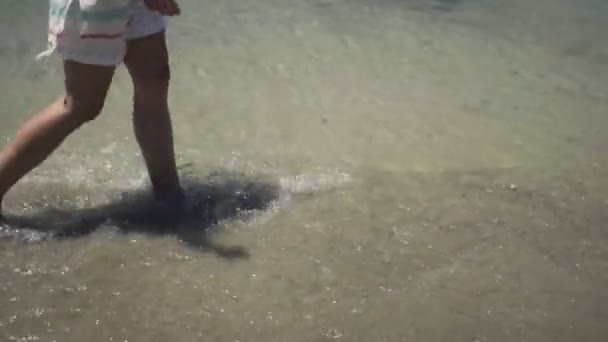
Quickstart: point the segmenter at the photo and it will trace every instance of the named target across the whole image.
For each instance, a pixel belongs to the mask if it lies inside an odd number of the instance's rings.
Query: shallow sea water
[[[514,341],[604,341],[608,335],[608,182],[606,178],[608,110],[608,45],[606,41],[608,6],[605,1],[376,0],[207,1],[181,0],[183,16],[171,20],[169,34],[173,75],[171,100],[179,162],[192,207],[184,222],[170,225],[147,200],[147,180],[129,120],[131,86],[124,69],[118,71],[102,116],[76,133],[50,159],[20,183],[6,198],[5,210],[14,222],[0,229],[0,340],[7,341]],[[57,58],[41,63],[33,57],[44,48],[47,2],[30,0],[4,0],[9,1],[0,26],[8,34],[0,42],[0,137],[7,142],[23,121],[60,94],[61,69]]]

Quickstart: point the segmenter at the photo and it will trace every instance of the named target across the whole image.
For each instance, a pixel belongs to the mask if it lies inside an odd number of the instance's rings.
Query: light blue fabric
[[[81,10],[82,19],[92,22],[109,22],[118,20],[119,21],[124,21],[129,15],[130,5],[120,7],[107,9],[103,9],[94,11],[90,10]],[[52,17],[62,18],[66,16],[68,11],[69,6],[64,2],[55,1],[51,3],[49,14]]]

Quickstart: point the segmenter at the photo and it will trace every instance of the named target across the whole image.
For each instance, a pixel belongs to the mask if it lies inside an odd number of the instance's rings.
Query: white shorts
[[[49,55],[55,51],[65,60],[71,60],[85,64],[102,65],[118,65],[123,62],[126,51],[126,44],[128,40],[144,37],[165,30],[167,24],[165,18],[161,15],[148,9],[142,0],[52,0],[49,15],[49,49],[39,56]]]

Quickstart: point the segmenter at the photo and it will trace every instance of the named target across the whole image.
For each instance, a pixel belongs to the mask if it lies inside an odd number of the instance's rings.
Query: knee
[[[166,110],[169,84],[171,75],[169,66],[167,64],[163,64],[156,67],[147,69],[149,72],[134,77],[134,102],[133,104],[135,112],[145,111],[145,112],[162,110]]]
[[[171,77],[171,72],[170,67],[168,61],[165,60],[157,64],[155,68],[150,68],[149,81],[159,86],[165,87],[169,84]]]
[[[93,96],[87,97],[68,95],[61,99],[59,104],[62,108],[63,113],[67,116],[74,125],[76,127],[96,119],[102,111],[104,106],[105,97],[101,96]]]
[[[131,71],[135,87],[139,89],[153,89],[157,88],[162,89],[168,87],[171,77],[171,72],[169,64],[167,60],[162,60],[158,61],[151,61],[132,69]]]

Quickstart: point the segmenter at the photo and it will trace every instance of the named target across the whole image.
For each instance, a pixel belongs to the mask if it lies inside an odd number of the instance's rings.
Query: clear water
[[[195,209],[186,221],[170,229],[146,202],[147,179],[131,130],[129,114],[130,84],[125,71],[119,70],[102,117],[73,135],[56,154],[16,187],[6,199],[6,211],[20,223],[2,228],[0,243],[0,339],[4,341],[493,341],[605,341],[608,335],[608,182],[607,178],[608,76],[608,4],[602,0],[401,0],[295,0],[217,1],[182,0],[183,16],[172,21],[169,35],[173,70],[171,99],[180,163]],[[57,58],[46,64],[33,59],[44,48],[47,2],[34,0],[4,0],[0,54],[0,136],[7,142],[22,122],[59,94],[62,76]]]

